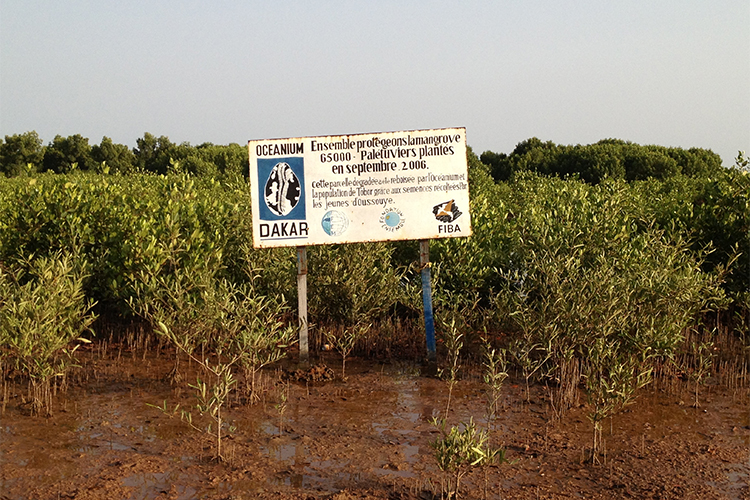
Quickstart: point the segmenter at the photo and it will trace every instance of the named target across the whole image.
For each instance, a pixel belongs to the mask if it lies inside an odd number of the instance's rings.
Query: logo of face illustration
[[[278,162],[272,169],[265,185],[264,194],[265,202],[268,208],[274,215],[281,216],[286,216],[296,207],[300,200],[301,194],[301,189],[300,182],[289,164],[285,162]]]

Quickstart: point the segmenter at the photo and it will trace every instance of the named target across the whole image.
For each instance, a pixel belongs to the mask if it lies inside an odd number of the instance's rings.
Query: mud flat
[[[367,499],[439,499],[442,476],[428,444],[440,435],[430,421],[443,411],[448,394],[445,382],[422,375],[418,364],[347,360],[347,380],[290,376],[291,366],[265,370],[261,397],[253,403],[236,397],[228,410],[223,462],[214,461],[213,441],[174,416],[166,415],[158,406],[189,408],[195,403],[186,381],[196,379],[188,365],[181,383],[170,382],[169,372],[175,365],[168,355],[97,357],[92,351],[81,369],[70,378],[68,390],[57,395],[52,417],[31,417],[24,401],[25,385],[11,383],[0,423],[0,500],[88,499]],[[555,419],[542,386],[533,386],[527,403],[525,384],[512,377],[504,386],[501,413],[490,429],[493,443],[505,448],[512,463],[473,469],[462,482],[463,498],[524,499],[603,498],[647,498],[750,499],[750,399],[747,388],[729,390],[710,383],[702,389],[701,408],[692,407],[692,387],[678,383],[665,389],[656,384],[640,392],[637,402],[605,424],[602,464],[590,463],[591,426],[584,405],[572,409],[561,419]],[[455,388],[449,424],[473,420],[486,428],[484,386],[469,373]],[[333,354],[320,360],[338,375],[341,363]],[[193,410],[198,425],[208,423]],[[279,404],[283,393],[286,399],[282,412]]]

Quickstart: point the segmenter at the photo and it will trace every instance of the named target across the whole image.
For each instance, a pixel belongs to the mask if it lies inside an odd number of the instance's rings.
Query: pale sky
[[[252,139],[457,127],[466,127],[468,144],[478,154],[486,150],[509,153],[519,142],[534,136],[561,144],[588,144],[609,137],[645,144],[713,149],[730,166],[739,149],[750,153],[750,0],[656,0],[372,1],[342,0],[318,1],[0,0],[0,137],[35,129],[47,144],[57,135],[81,134],[97,145],[105,135],[131,147],[145,132],[168,136],[173,142],[243,144]]]

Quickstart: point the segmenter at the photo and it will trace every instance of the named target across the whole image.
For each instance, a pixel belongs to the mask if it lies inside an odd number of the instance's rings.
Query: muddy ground
[[[264,370],[261,399],[254,403],[234,399],[225,413],[228,423],[223,446],[225,462],[214,461],[215,445],[211,439],[154,406],[191,408],[195,400],[187,385],[196,374],[184,364],[182,382],[170,381],[174,353],[128,352],[114,347],[105,354],[93,347],[82,354],[82,367],[71,375],[66,393],[58,393],[52,417],[30,417],[23,384],[10,384],[0,426],[0,500],[89,499],[425,499],[439,498],[444,477],[438,468],[429,443],[440,435],[430,421],[444,410],[448,394],[446,382],[422,375],[420,365],[407,362],[349,360],[346,381],[340,379],[340,357],[327,352],[315,362],[329,366],[337,375],[332,381],[305,381],[288,375],[295,367],[289,364]],[[528,403],[525,384],[512,376],[503,387],[502,409],[491,431],[493,441],[507,449],[506,457],[513,462],[470,470],[462,481],[462,497],[499,499],[640,498],[750,499],[750,400],[747,388],[725,388],[711,381],[701,389],[701,408],[693,408],[692,387],[683,383],[655,384],[640,393],[636,403],[604,424],[605,451],[599,464],[590,463],[591,426],[584,406],[573,408],[560,420],[554,417],[543,386],[532,386]],[[484,389],[477,369],[469,369],[454,391],[449,420],[452,425],[472,419],[486,427]],[[196,425],[208,423],[193,410]]]

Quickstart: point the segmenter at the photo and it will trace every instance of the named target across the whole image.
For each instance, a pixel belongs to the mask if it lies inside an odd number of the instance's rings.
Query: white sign
[[[471,232],[465,128],[453,128],[339,136],[310,137],[248,141],[252,198],[253,236],[255,247],[301,246],[360,242],[469,236]]]

